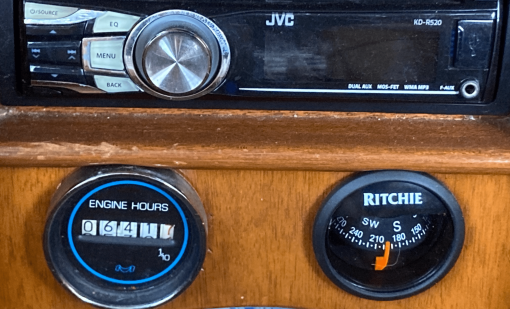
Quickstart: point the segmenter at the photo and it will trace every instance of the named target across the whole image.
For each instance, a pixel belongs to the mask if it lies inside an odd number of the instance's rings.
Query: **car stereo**
[[[139,0],[88,1],[80,0],[24,1],[2,1],[1,8],[12,13],[0,23],[5,40],[1,62],[1,103],[5,105],[164,107],[371,111],[490,114],[508,114],[508,96],[506,60],[503,56],[506,10],[502,1],[450,0],[428,1],[385,1],[375,4],[367,0],[306,1],[288,0],[201,1]]]

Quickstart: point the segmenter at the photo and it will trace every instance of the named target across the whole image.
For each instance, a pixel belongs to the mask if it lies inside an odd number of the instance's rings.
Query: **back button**
[[[132,92],[138,92],[139,90],[135,84],[128,78],[115,77],[107,76],[100,76],[96,75],[94,78],[96,85],[96,87],[108,93]]]

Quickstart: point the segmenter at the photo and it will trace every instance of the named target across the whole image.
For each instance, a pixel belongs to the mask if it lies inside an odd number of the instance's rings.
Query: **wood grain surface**
[[[349,174],[340,172],[298,171],[210,170],[182,170],[201,196],[209,218],[208,251],[202,271],[192,285],[181,295],[160,308],[211,308],[227,306],[284,306],[315,309],[418,308],[479,309],[510,308],[510,212],[508,207],[510,199],[510,175],[436,174],[455,194],[463,210],[466,223],[466,236],[464,248],[457,263],[449,274],[432,288],[416,296],[404,300],[385,302],[371,301],[352,296],[335,287],[320,270],[312,252],[311,231],[314,217],[322,201],[333,185]],[[66,291],[56,281],[46,266],[42,249],[42,234],[50,198],[62,178],[70,172],[70,168],[25,168],[5,167],[0,170],[0,308],[10,309],[91,308]]]
[[[256,169],[348,171],[395,168],[457,173],[510,173],[510,123],[508,117],[351,113],[272,111],[142,109],[83,108],[0,107],[0,166],[76,166],[85,164],[112,163],[137,164],[179,168]]]

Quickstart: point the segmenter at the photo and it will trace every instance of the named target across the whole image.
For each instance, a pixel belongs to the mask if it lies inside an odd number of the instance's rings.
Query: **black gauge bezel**
[[[375,300],[395,300],[413,296],[429,288],[443,278],[455,264],[463,247],[465,232],[464,220],[460,206],[451,192],[438,180],[427,174],[419,172],[394,170],[366,172],[352,175],[338,184],[325,199],[316,217],[313,229],[313,247],[316,258],[322,270],[333,283],[342,289],[354,295],[364,298]],[[453,236],[449,248],[442,261],[427,274],[419,279],[407,283],[405,288],[392,290],[377,290],[351,280],[338,273],[333,266],[328,256],[328,240],[327,242],[329,224],[332,217],[342,201],[354,192],[366,186],[385,182],[401,182],[413,184],[422,187],[431,193],[441,201],[448,212],[453,224]]]
[[[43,241],[45,257],[49,267],[56,279],[71,292],[83,301],[98,306],[108,308],[148,308],[156,306],[173,299],[185,290],[194,280],[199,273],[205,258],[207,226],[205,211],[196,193],[183,177],[171,170],[119,165],[113,166],[82,167],[64,179],[54,195],[48,214]],[[188,240],[181,259],[167,272],[153,280],[139,284],[116,284],[98,278],[72,258],[65,244],[69,244],[62,232],[67,230],[69,216],[75,207],[76,201],[92,190],[107,183],[119,182],[119,180],[126,181],[142,182],[159,189],[173,199],[181,208],[188,227]]]

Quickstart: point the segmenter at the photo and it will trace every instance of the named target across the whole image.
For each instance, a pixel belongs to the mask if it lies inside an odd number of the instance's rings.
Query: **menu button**
[[[122,56],[124,45],[124,38],[114,39],[110,38],[106,40],[95,40],[90,42],[90,53],[91,67],[95,69],[122,70],[124,70],[124,65]]]
[[[107,58],[110,59],[115,59],[117,55],[114,53],[97,53],[96,57],[98,58],[107,59]]]

